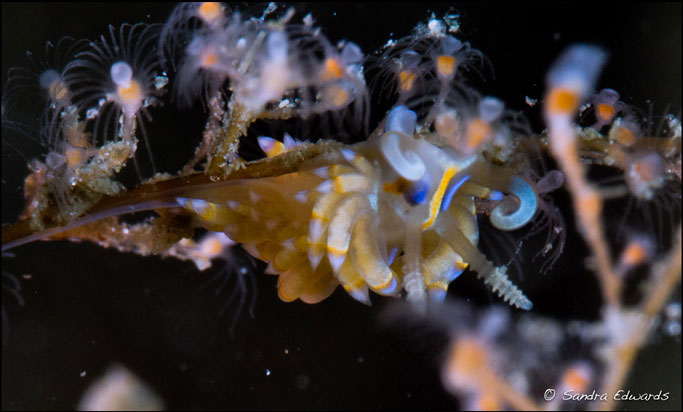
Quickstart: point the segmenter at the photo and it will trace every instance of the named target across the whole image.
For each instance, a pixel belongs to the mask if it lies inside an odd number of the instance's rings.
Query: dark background
[[[144,380],[163,398],[169,409],[458,409],[458,401],[443,390],[438,375],[446,334],[420,328],[385,327],[380,312],[391,300],[373,296],[374,307],[361,306],[340,290],[322,304],[284,303],[277,298],[274,278],[254,271],[257,285],[253,320],[242,310],[231,337],[232,306],[224,316],[218,315],[230,292],[214,295],[215,286],[203,287],[217,271],[198,273],[192,264],[117,253],[88,244],[34,243],[14,250],[15,258],[2,258],[3,272],[32,275],[30,280],[22,280],[23,308],[3,291],[3,307],[9,317],[7,343],[2,350],[2,409],[73,409],[86,387],[114,362],[122,363]],[[598,43],[611,55],[598,86],[617,89],[626,103],[661,116],[668,111],[681,114],[681,4],[628,4],[560,3],[552,6],[462,3],[453,8],[461,14],[461,37],[485,53],[495,71],[483,70],[488,82],[476,86],[503,99],[510,108],[524,111],[536,132],[541,129],[536,108],[525,106],[524,97],[541,98],[546,70],[564,46],[577,42]],[[93,39],[113,24],[164,21],[174,6],[161,4],[2,4],[2,82],[9,67],[28,64],[24,52],[31,49],[39,60],[46,41],[66,35]],[[391,35],[395,39],[407,35],[417,22],[425,21],[432,11],[441,17],[449,7],[442,4],[379,3],[375,4],[299,4],[298,9],[310,11],[332,43],[345,38],[358,43],[366,54],[383,45]],[[550,274],[541,276],[525,250],[522,286],[535,305],[534,312],[559,319],[597,319],[599,306],[598,286],[581,261],[586,251],[578,235],[571,230],[566,251]],[[655,343],[643,352],[628,387],[640,392],[672,391],[673,399],[665,404],[622,404],[622,408],[680,409],[680,340],[658,336]],[[166,108],[160,110],[150,128],[162,167],[174,172],[195,146],[204,121],[196,112],[185,113]],[[25,161],[40,152],[40,145],[4,129],[2,150],[3,222],[14,221],[21,206],[21,181],[26,174]],[[497,301],[468,272],[452,285],[450,293],[482,306]],[[567,194],[559,193],[555,196],[571,225]],[[488,236],[489,251],[501,240]],[[615,204],[616,215],[626,204]]]

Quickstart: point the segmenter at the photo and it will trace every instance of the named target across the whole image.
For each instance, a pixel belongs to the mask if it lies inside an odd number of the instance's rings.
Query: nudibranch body
[[[243,244],[250,254],[269,263],[268,272],[280,275],[278,286],[279,296],[286,301],[298,299],[312,304],[329,296],[339,283],[354,298],[364,303],[370,303],[368,289],[383,295],[397,296],[403,288],[410,301],[423,305],[427,299],[443,301],[449,284],[469,266],[506,301],[519,308],[530,309],[532,305],[528,298],[507,279],[504,267],[495,267],[477,248],[479,233],[476,218],[476,199],[488,199],[495,203],[491,215],[492,224],[503,230],[517,229],[532,219],[536,211],[536,193],[526,181],[505,169],[493,165],[480,154],[464,154],[453,148],[432,143],[429,136],[416,135],[417,114],[404,106],[395,106],[387,116],[384,133],[369,140],[312,159],[297,172],[275,177],[233,182],[229,187],[189,189],[176,199],[179,204],[196,214],[201,224],[209,230],[223,231],[232,239]],[[266,154],[281,155],[290,146],[262,136],[259,140]]]

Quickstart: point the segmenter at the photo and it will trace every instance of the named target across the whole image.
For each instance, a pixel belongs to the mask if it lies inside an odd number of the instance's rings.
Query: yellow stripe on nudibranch
[[[209,224],[217,226],[223,226],[231,223],[235,223],[238,217],[229,207],[213,203],[200,199],[192,199],[179,197],[175,199],[181,207],[192,212]]]
[[[285,145],[281,142],[275,139],[269,137],[263,136],[258,136],[257,140],[260,147],[264,152],[268,158],[271,158],[286,152]]]
[[[312,216],[309,225],[309,231],[307,239],[308,247],[308,255],[310,263],[313,268],[317,267],[324,254],[326,243],[322,240],[326,236],[329,223],[329,217],[332,213],[338,202],[343,196],[335,193],[326,193],[316,203],[312,211]]]
[[[346,259],[339,270],[335,275],[344,289],[356,300],[365,304],[370,305],[370,300],[368,288],[366,283],[355,268],[352,259]]]
[[[356,224],[357,217],[362,214],[370,210],[370,205],[365,197],[357,196],[351,196],[343,201],[336,210],[334,218],[332,219],[328,228],[328,237],[327,246],[328,258],[334,272],[338,272],[345,258],[348,251],[351,238],[352,227]]]
[[[336,257],[340,258],[344,258],[346,255],[348,251],[348,246],[346,247],[338,247],[328,244],[327,244],[326,248],[329,254],[333,255]]]
[[[348,149],[341,149],[342,156],[350,163],[354,166],[362,173],[367,176],[375,176],[375,171],[371,163],[364,157],[359,155],[352,150]]]
[[[337,193],[345,193],[355,191],[366,191],[370,190],[370,184],[365,176],[355,173],[353,174],[346,174],[338,176],[333,179],[333,191]]]
[[[331,213],[337,202],[341,199],[342,195],[335,193],[329,193],[322,196],[315,205],[312,211],[312,219],[319,220],[323,222],[328,222]]]
[[[383,259],[378,249],[376,235],[373,230],[373,222],[370,214],[362,214],[354,226],[352,238],[352,248],[355,259],[355,265],[360,274],[370,287],[378,293],[386,295],[392,295],[396,292],[397,286],[396,274],[391,270]]]
[[[408,186],[410,182],[402,177],[398,177],[394,182],[390,183],[383,183],[383,191],[389,193],[400,195],[405,191]]]
[[[427,229],[432,226],[438,214],[443,198],[446,189],[450,181],[457,172],[459,170],[455,167],[449,167],[443,174],[440,183],[430,201],[429,210],[429,214],[428,218],[424,221],[423,225],[423,229]]]
[[[441,241],[437,247],[428,258],[423,261],[423,271],[426,285],[428,288],[435,287],[447,289],[448,285],[453,279],[449,277],[450,271],[454,268],[458,271],[462,271],[467,266],[460,255],[453,250],[447,242]]]

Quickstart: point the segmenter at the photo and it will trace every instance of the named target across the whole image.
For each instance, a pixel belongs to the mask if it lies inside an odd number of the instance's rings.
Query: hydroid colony
[[[500,99],[481,94],[469,85],[488,66],[480,51],[449,34],[457,28],[452,18],[431,20],[404,40],[397,40],[366,61],[355,43],[335,44],[299,15],[290,23],[282,8],[267,23],[246,13],[234,14],[213,5],[189,5],[178,8],[161,32],[161,64],[169,69],[171,84],[164,86],[166,76],[155,76],[149,52],[155,27],[134,25],[110,29],[95,49],[82,53],[62,71],[67,90],[52,76],[53,94],[76,102],[82,123],[96,140],[82,145],[80,125],[47,115],[51,130],[47,136],[62,135],[43,164],[50,192],[48,212],[33,220],[37,225],[66,224],[94,204],[87,191],[69,192],[62,183],[71,170],[83,170],[84,165],[105,163],[108,171],[123,163],[143,143],[133,140],[146,127],[141,110],[153,107],[167,87],[176,102],[187,104],[188,96],[196,96],[210,113],[203,141],[183,173],[199,168],[208,155],[206,173],[220,180],[228,169],[249,176],[300,172],[227,187],[226,196],[209,187],[189,188],[152,199],[155,209],[178,205],[200,216],[204,227],[224,230],[255,256],[272,263],[267,270],[280,274],[278,293],[282,300],[320,301],[330,294],[338,282],[356,299],[368,302],[367,288],[392,296],[403,288],[409,300],[424,308],[426,290],[433,301],[441,299],[456,270],[469,265],[514,305],[528,309],[531,302],[504,276],[505,264],[495,265],[474,247],[479,230],[459,208],[490,215],[494,230],[516,230],[536,216],[551,221],[549,242],[542,246],[556,250],[563,245],[556,234],[564,230],[550,205],[538,216],[541,187],[557,188],[557,178],[545,181],[532,171],[523,145],[524,125],[508,113]],[[313,150],[280,132],[283,143],[265,137],[257,140],[271,160],[263,170],[243,165],[234,152],[235,139],[254,117],[324,117],[325,130],[343,131],[349,117],[357,125],[364,125],[371,100],[395,100],[391,112],[366,143],[343,147],[321,143]],[[556,118],[565,110],[569,117],[588,96],[604,58],[601,49],[568,56],[550,77],[550,86],[561,91],[550,95],[547,114],[551,130],[564,127]],[[616,114],[620,103],[605,92],[598,94],[593,104],[598,129],[600,121],[620,126],[601,105],[611,106]],[[99,241],[140,253],[160,246],[141,237],[126,243],[116,236]],[[165,214],[164,225],[178,229],[168,239],[183,233],[184,221]],[[233,90],[229,108],[217,96],[228,79]],[[150,167],[144,156],[137,156],[134,175],[145,176]],[[630,154],[632,143],[620,133],[614,140],[621,153]],[[571,95],[575,83],[564,83],[575,66],[583,86]],[[262,235],[288,228],[295,230],[273,243]],[[362,74],[374,72],[375,88],[366,93]],[[194,247],[181,245],[168,250],[175,256],[187,256]],[[97,190],[122,191],[105,176]],[[106,156],[93,150],[102,143],[113,144]],[[318,157],[303,164],[291,153]],[[677,152],[659,155],[675,166]],[[462,399],[476,399],[477,391],[469,388]],[[302,214],[306,224],[282,224],[277,218],[296,223]],[[221,124],[223,113],[229,112],[233,121]],[[68,171],[54,179],[53,169]],[[75,236],[91,239],[92,230]],[[623,109],[618,122],[630,120]],[[418,121],[417,140],[406,139],[414,134]],[[570,184],[576,180],[567,166]],[[142,34],[143,42],[128,41]],[[657,176],[657,167],[644,162]],[[327,217],[335,209],[339,218]],[[382,120],[381,112],[370,121]],[[627,171],[629,162],[618,165]],[[121,157],[110,156],[113,148]]]

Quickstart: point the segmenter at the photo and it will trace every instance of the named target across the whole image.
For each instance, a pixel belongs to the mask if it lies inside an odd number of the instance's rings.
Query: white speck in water
[[[86,111],[86,118],[89,120],[94,119],[98,114],[98,110],[95,108],[91,108]]]
[[[526,104],[532,107],[536,105],[538,101],[538,99],[534,99],[529,97],[530,96],[525,96],[525,100]]]
[[[88,373],[84,370],[85,371],[81,371],[79,375],[80,375],[81,378],[84,378],[87,374]]]
[[[156,90],[159,90],[163,88],[167,85],[169,81],[168,77],[164,76],[156,76],[154,80],[154,86]]]
[[[295,378],[295,384],[297,388],[301,390],[305,390],[309,385],[310,381],[310,378],[305,374],[301,374]]]
[[[266,376],[270,376],[271,372],[269,369],[266,369]]]
[[[680,335],[681,331],[681,325],[679,321],[672,320],[665,323],[664,328],[666,335],[674,337]]]
[[[681,304],[677,302],[673,302],[666,306],[665,311],[665,315],[669,318],[671,318],[676,319],[681,317]]]
[[[311,14],[309,12],[303,19],[304,25],[308,26],[312,26],[313,22],[313,19]]]

